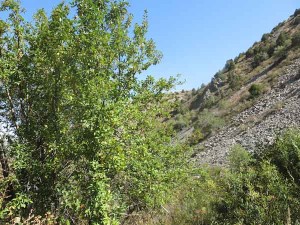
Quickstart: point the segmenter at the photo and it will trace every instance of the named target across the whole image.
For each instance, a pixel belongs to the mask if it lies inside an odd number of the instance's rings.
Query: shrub
[[[300,9],[296,9],[293,15],[296,17],[298,15],[300,15]]]
[[[293,23],[293,25],[297,26],[298,25],[300,24],[300,17],[296,17]]]
[[[201,130],[199,129],[195,129],[190,137],[189,136],[188,142],[190,146],[196,145],[197,144],[202,141],[205,137]]]
[[[290,42],[286,42],[287,45],[281,46],[277,46],[274,50],[274,55],[279,58],[285,58],[287,56],[288,52],[288,46]]]
[[[300,46],[300,32],[296,32],[293,36],[292,39],[292,46],[297,47],[295,46]]]
[[[252,63],[252,67],[255,68],[258,66],[264,61],[269,58],[269,55],[265,52],[259,52],[259,53],[255,55]]]
[[[262,35],[261,41],[263,42],[268,40],[270,36],[270,34],[268,33],[266,33]]]
[[[247,50],[246,53],[246,58],[249,58],[253,56],[254,54],[254,50],[255,49],[251,48]]]
[[[240,53],[239,55],[234,58],[234,63],[238,63],[241,58],[246,54],[244,53]]]
[[[243,168],[244,168],[250,165],[250,164],[253,160],[249,152],[240,145],[238,144],[234,146],[233,146],[228,156],[230,168],[232,171],[239,172],[243,170]]]
[[[290,130],[284,134],[284,135],[277,139],[276,143],[270,148],[266,154],[267,159],[270,159],[273,164],[277,166],[278,170],[283,174],[286,179],[290,180],[300,186],[300,134],[298,131]]]
[[[229,71],[228,78],[229,87],[233,90],[234,90],[238,89],[241,85],[242,84],[242,80],[240,75],[236,74],[232,71],[230,73]]]
[[[216,130],[221,127],[224,126],[225,122],[223,119],[213,114],[206,109],[199,114],[196,124],[196,129],[200,129],[203,133],[206,136],[210,134],[211,134],[212,131]]]
[[[275,43],[269,43],[271,44],[267,44],[265,47],[265,50],[263,51],[267,52],[267,53],[270,58],[273,54],[275,49]]]
[[[253,48],[254,54],[255,55],[256,55],[261,52],[262,52],[262,46],[261,45],[257,45],[257,46]]]
[[[280,175],[274,166],[268,162],[263,161],[254,165],[245,166],[243,170],[229,173],[225,175],[225,179],[221,181],[223,187],[222,196],[215,204],[215,217],[217,221],[222,224],[283,224],[286,220],[289,203],[286,198],[289,194],[289,189],[285,182]],[[294,212],[297,213],[296,209]]]
[[[191,92],[193,93],[191,93],[193,97],[195,94],[196,96],[197,92],[195,88],[194,87]]]
[[[212,94],[204,100],[204,107],[206,108],[210,108],[215,105],[217,101],[215,96]]]
[[[234,69],[235,67],[235,63],[231,58],[229,61],[228,59],[225,65],[224,70],[225,71],[229,71]]]
[[[180,131],[184,128],[187,127],[188,123],[187,122],[182,115],[178,115],[175,119],[175,121],[173,125],[173,127],[176,131]]]
[[[261,84],[252,84],[248,91],[249,91],[249,92],[251,96],[252,97],[256,97],[262,94],[264,90],[264,86]]]
[[[276,45],[278,46],[282,46],[286,45],[286,43],[289,39],[288,34],[284,32],[281,32],[276,41]]]

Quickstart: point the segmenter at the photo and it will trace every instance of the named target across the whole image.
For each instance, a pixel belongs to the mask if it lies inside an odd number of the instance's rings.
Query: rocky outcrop
[[[201,164],[207,163],[214,165],[222,165],[226,164],[226,157],[233,146],[239,144],[249,151],[252,152],[265,146],[273,143],[277,135],[281,134],[285,130],[289,128],[300,128],[300,78],[299,72],[300,66],[300,59],[297,59],[293,64],[289,66],[284,75],[280,76],[278,82],[272,90],[264,96],[259,99],[253,106],[245,110],[234,117],[229,125],[225,127],[216,134],[210,137],[195,148],[196,153],[194,159],[196,163]]]

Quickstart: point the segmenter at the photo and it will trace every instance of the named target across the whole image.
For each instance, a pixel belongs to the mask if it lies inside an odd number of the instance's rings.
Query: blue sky
[[[162,51],[164,56],[160,64],[151,68],[142,75],[148,74],[157,77],[167,77],[173,75],[181,74],[181,79],[187,81],[177,90],[197,88],[203,83],[208,83],[216,72],[224,66],[226,60],[233,58],[241,52],[246,51],[255,41],[259,41],[263,33],[270,32],[273,27],[293,14],[296,8],[300,8],[300,4],[299,0],[216,0],[129,0],[131,5],[130,10],[135,16],[135,21],[141,21],[144,9],[147,9],[149,18],[149,30],[148,37],[153,38],[157,45],[157,48]],[[21,0],[22,4],[26,9],[28,17],[39,8],[45,8],[48,12],[57,4],[62,1],[56,0]]]

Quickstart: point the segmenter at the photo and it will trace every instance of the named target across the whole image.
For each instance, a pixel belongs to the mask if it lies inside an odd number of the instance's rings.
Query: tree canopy
[[[118,224],[134,211],[160,206],[167,198],[167,194],[183,174],[186,154],[180,145],[171,143],[172,131],[163,121],[168,118],[173,104],[166,98],[164,93],[172,88],[176,81],[172,78],[156,80],[150,76],[143,80],[138,75],[160,61],[162,55],[156,49],[154,41],[146,37],[148,25],[146,12],[141,24],[132,25],[132,16],[128,11],[128,3],[124,1],[100,0],[73,0],[70,4],[62,3],[55,7],[49,17],[43,9],[38,11],[30,23],[23,18],[23,10],[18,0],[3,0],[1,4],[1,12],[6,12],[9,17],[0,21],[0,101],[1,123],[6,125],[6,139],[10,143],[1,147],[0,157],[2,169],[0,221],[6,222],[17,217],[23,221],[30,215],[53,215],[55,222],[65,224]]]

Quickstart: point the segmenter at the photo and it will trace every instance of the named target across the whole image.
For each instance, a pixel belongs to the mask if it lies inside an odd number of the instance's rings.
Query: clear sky
[[[158,49],[162,51],[164,56],[162,62],[158,65],[151,68],[145,73],[157,77],[167,77],[172,75],[181,74],[181,79],[187,82],[177,89],[188,89],[197,88],[203,83],[208,83],[216,72],[224,66],[226,60],[233,58],[241,52],[246,51],[255,41],[259,41],[263,33],[270,32],[273,27],[293,14],[296,8],[300,8],[300,4],[299,0],[129,0],[131,5],[130,10],[135,16],[135,21],[141,21],[144,9],[147,9],[149,18],[149,30],[148,37],[153,38],[157,45]],[[21,0],[22,4],[26,9],[28,17],[39,8],[45,8],[48,12],[61,0]]]

